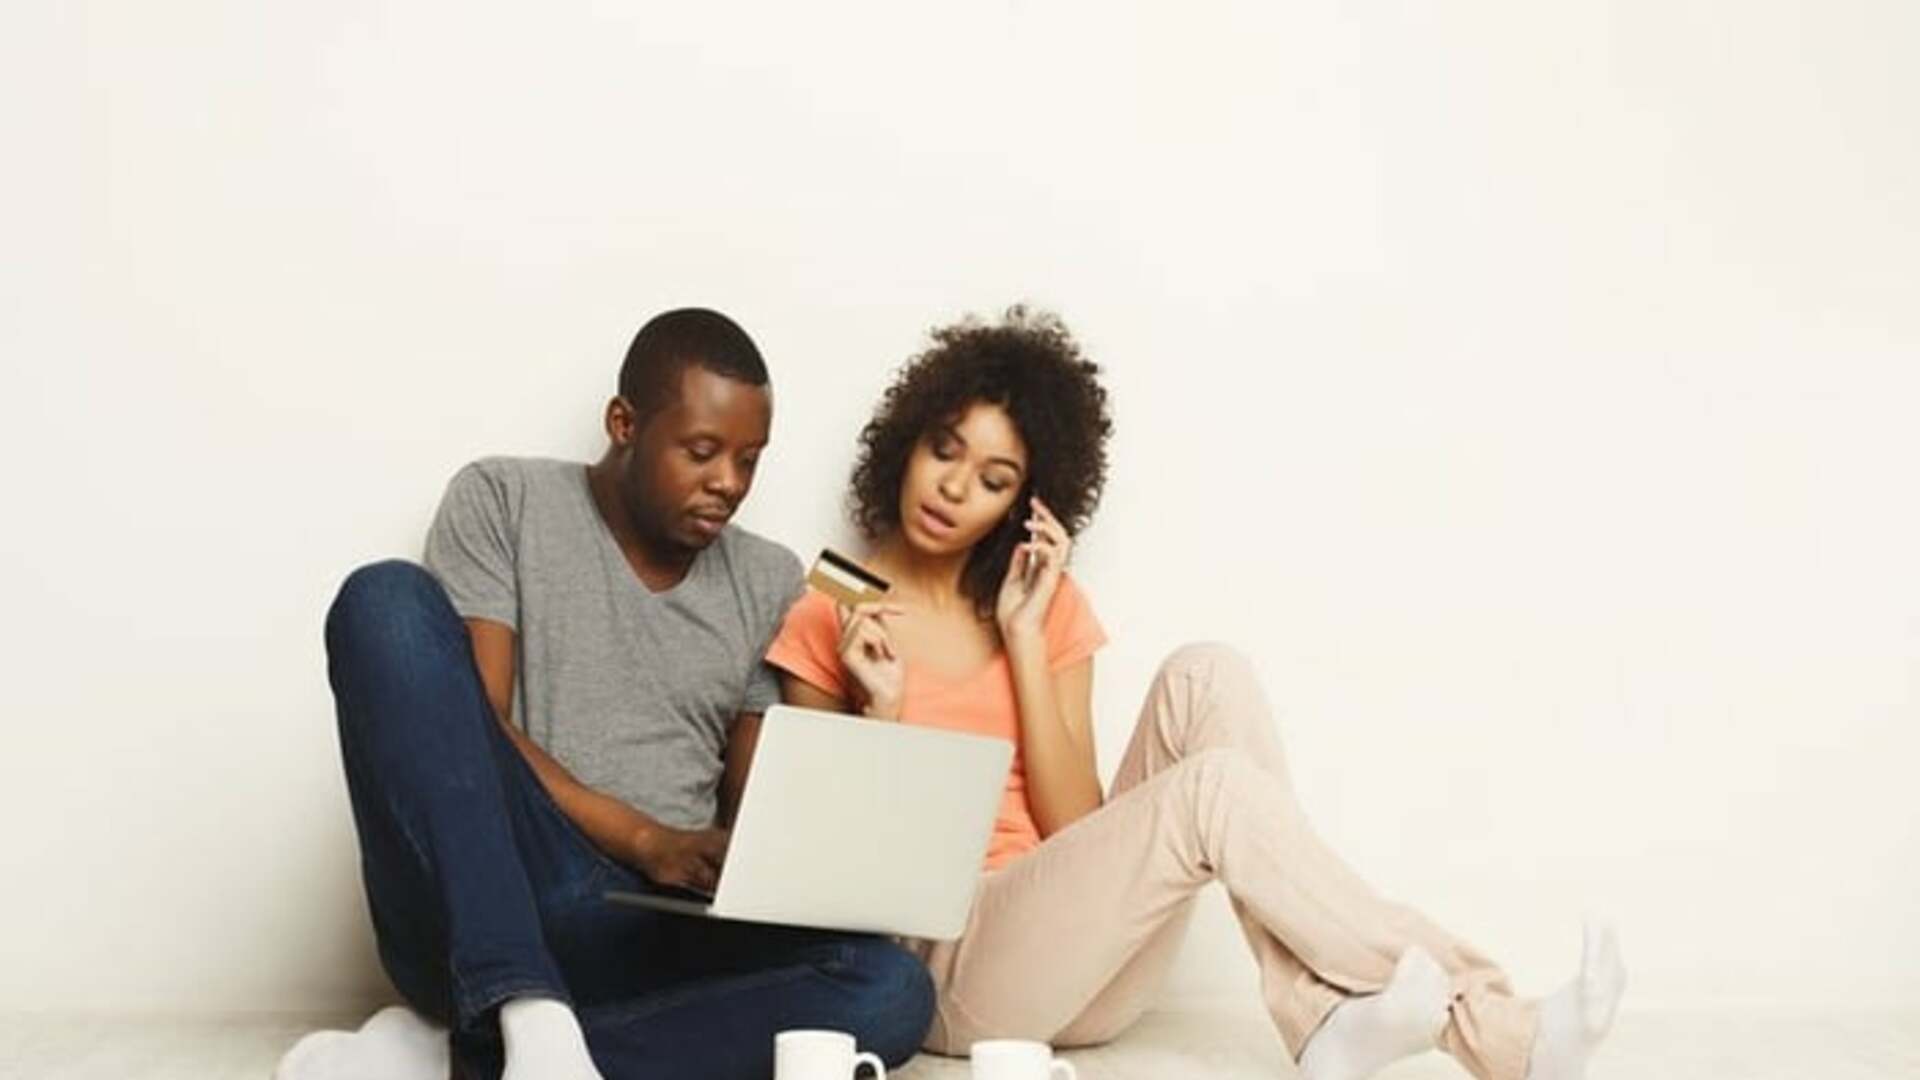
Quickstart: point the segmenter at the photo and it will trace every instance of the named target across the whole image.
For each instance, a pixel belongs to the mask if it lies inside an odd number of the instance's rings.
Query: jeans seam
[[[455,1019],[458,1026],[462,1026],[494,1006],[520,996],[537,995],[554,998],[572,1007],[571,997],[564,986],[555,986],[546,981],[525,976],[515,976],[490,983],[478,989],[470,988],[458,973],[454,973],[456,1013]]]

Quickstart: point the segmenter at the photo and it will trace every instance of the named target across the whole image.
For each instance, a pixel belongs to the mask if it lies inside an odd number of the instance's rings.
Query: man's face
[[[609,433],[624,458],[620,471],[621,495],[634,524],[644,538],[671,548],[701,550],[715,539],[748,493],[759,458],[768,442],[772,407],[769,387],[751,385],[689,363],[681,375],[678,396],[635,428],[630,407],[623,425],[615,414],[624,402],[617,400],[609,419]]]

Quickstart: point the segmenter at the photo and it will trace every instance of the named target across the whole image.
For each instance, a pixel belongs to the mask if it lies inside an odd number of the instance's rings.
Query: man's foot
[[[446,1031],[405,1006],[391,1006],[373,1015],[357,1032],[321,1031],[304,1036],[285,1056],[274,1073],[274,1080],[445,1080],[450,1070]]]
[[[572,1009],[556,999],[539,997],[521,997],[509,1001],[500,1009],[500,1026],[506,1054],[502,1080],[603,1080],[589,1054],[584,1034]]]
[[[1415,945],[1402,955],[1389,982],[1379,993],[1351,998],[1338,1006],[1309,1039],[1298,1063],[1304,1080],[1364,1080],[1397,1059],[1435,1048],[1437,1036],[1446,1021],[1451,994],[1451,979],[1432,954]]]
[[[1581,973],[1541,1004],[1537,1029],[1526,1080],[1582,1080],[1589,1055],[1608,1033],[1625,988],[1626,974],[1613,928],[1590,922],[1585,928]]]

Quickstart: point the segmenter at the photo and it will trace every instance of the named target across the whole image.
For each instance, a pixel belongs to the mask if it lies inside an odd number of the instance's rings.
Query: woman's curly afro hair
[[[963,571],[961,586],[982,619],[990,617],[1015,548],[1026,539],[1023,508],[1029,495],[1041,498],[1071,533],[1077,534],[1089,523],[1104,490],[1107,463],[1106,444],[1112,428],[1105,389],[1098,383],[1099,366],[1086,359],[1059,316],[1015,305],[996,323],[971,317],[931,331],[931,346],[904,365],[861,433],[848,499],[850,517],[869,540],[899,528],[900,489],[915,444],[940,424],[957,420],[974,403],[989,403],[1005,409],[1026,444],[1029,460],[1028,475],[1009,516],[976,544]]]

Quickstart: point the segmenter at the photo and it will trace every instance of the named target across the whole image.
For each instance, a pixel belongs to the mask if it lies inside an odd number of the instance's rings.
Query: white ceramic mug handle
[[[876,1080],[887,1080],[887,1073],[883,1061],[875,1054],[868,1052],[862,1052],[855,1056],[854,1070],[857,1074],[860,1064],[867,1064],[873,1068]]]
[[[1071,1063],[1063,1059],[1056,1058],[1051,1061],[1049,1068],[1050,1074],[1062,1074],[1066,1080],[1077,1080],[1077,1072]]]

